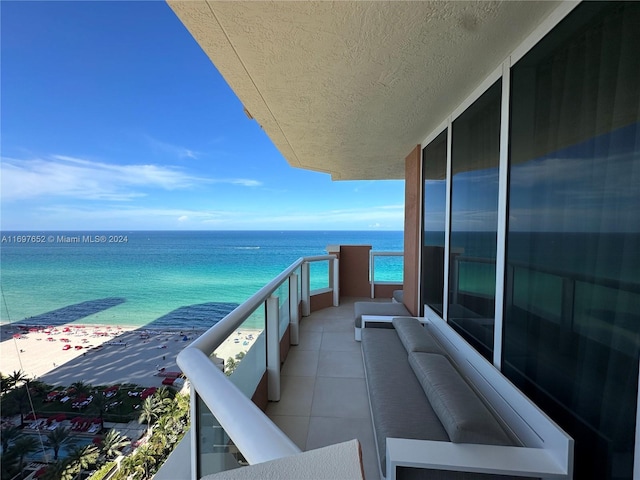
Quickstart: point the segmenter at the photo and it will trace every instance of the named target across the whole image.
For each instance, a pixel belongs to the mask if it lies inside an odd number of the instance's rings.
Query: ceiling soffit
[[[295,167],[330,173],[333,179],[403,179],[405,156],[450,114],[556,6],[558,2],[464,2],[395,2],[357,1],[335,2],[216,2],[169,0],[169,4],[212,61],[252,116],[261,126],[290,164]]]

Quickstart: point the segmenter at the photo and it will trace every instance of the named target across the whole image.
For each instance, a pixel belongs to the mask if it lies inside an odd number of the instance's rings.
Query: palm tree
[[[80,479],[82,475],[82,469],[88,469],[91,465],[95,464],[98,458],[99,452],[96,446],[91,444],[80,447],[77,447],[71,451],[67,459],[70,471],[78,475],[74,478]]]
[[[166,453],[172,444],[171,441],[165,431],[161,430],[157,430],[159,431],[154,431],[152,436],[149,440],[149,442],[146,446],[151,454],[158,458],[164,458]]]
[[[17,427],[9,427],[9,428],[2,430],[1,439],[2,452],[6,452],[8,450],[9,444],[21,434],[21,429]]]
[[[147,422],[147,434],[149,434],[151,430],[151,425],[152,421],[158,418],[159,414],[157,403],[153,399],[152,397],[146,397],[141,406],[141,411],[139,417],[139,423]]]
[[[89,409],[97,414],[100,419],[101,431],[104,429],[104,416],[107,411],[108,405],[113,401],[118,398],[118,393],[113,399],[107,399],[102,393],[98,393],[98,394],[94,396],[89,408]]]
[[[25,477],[24,476],[24,459],[30,454],[37,451],[40,446],[38,442],[35,437],[30,436],[26,435],[20,435],[14,442],[12,446],[12,450],[15,450],[18,460],[18,466],[21,473],[21,478]]]
[[[14,448],[7,450],[3,450],[0,460],[0,478],[4,479],[7,478],[14,478],[19,472],[18,468],[17,470],[18,455]]]
[[[131,455],[127,456],[122,460],[120,464],[120,469],[119,471],[120,475],[116,478],[133,478],[132,476],[135,469],[136,464],[136,460],[137,454],[135,455]]]
[[[19,411],[21,418],[21,422],[20,426],[23,427],[24,425],[24,414],[28,412],[30,407],[29,402],[29,393],[27,385],[22,385],[21,387],[14,389],[11,393],[10,403]]]
[[[31,392],[34,394],[42,396],[52,390],[51,386],[41,381],[33,379],[26,379],[25,382],[28,386]]]
[[[3,393],[11,388],[11,384],[8,377],[3,374],[0,371],[0,392],[2,392]]]
[[[143,447],[139,448],[134,458],[135,463],[134,470],[135,472],[139,472],[143,474],[143,479],[146,480],[149,478],[149,467],[155,465],[156,459],[151,450],[148,444]]]
[[[47,438],[45,444],[48,447],[53,449],[54,453],[54,460],[57,460],[60,448],[62,444],[69,436],[69,430],[61,426],[57,426],[54,430],[47,432]]]
[[[88,394],[93,390],[93,386],[90,384],[83,381],[78,381],[71,384],[70,387],[75,389],[76,393],[79,394]]]
[[[73,480],[74,473],[71,470],[69,462],[65,459],[66,460],[58,460],[53,463],[50,463],[44,473],[40,478],[40,480]]]
[[[7,380],[9,388],[15,388],[19,386],[18,384],[21,384],[27,381],[28,379],[27,375],[21,370],[16,371],[14,370],[12,374],[8,375]]]
[[[122,454],[122,450],[127,447],[132,442],[128,439],[119,432],[111,428],[107,433],[104,438],[101,445],[101,449],[106,458],[110,459]]]
[[[237,366],[237,362],[235,361],[233,357],[229,357],[224,364],[224,371],[225,375],[229,376],[233,373]]]
[[[163,414],[167,412],[171,407],[175,393],[171,390],[165,386],[161,386],[156,392],[153,397],[154,401],[157,406],[158,414]]]

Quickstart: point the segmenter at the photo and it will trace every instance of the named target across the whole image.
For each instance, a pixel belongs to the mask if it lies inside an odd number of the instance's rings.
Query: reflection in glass
[[[281,340],[289,326],[290,321],[289,304],[289,282],[287,281],[280,285],[277,290],[274,294],[278,297],[279,309],[279,337]]]
[[[320,261],[318,262],[313,262],[309,263],[310,285],[311,291],[329,288],[329,262]]]
[[[422,277],[422,302],[443,317],[445,233],[446,188],[447,146],[447,131],[445,130],[428,145],[423,150],[423,181],[424,185],[423,194],[423,221],[424,229],[423,234]]]
[[[501,81],[497,81],[452,124],[452,168],[449,291],[447,321],[491,362],[493,356],[496,270],[498,190],[498,180],[500,136]]]
[[[503,353],[503,371],[576,439],[576,478],[631,479],[633,474],[636,402],[640,348],[640,146],[640,54],[640,3],[631,2],[584,2],[512,68],[512,78],[509,192],[509,217]]]
[[[264,305],[255,311],[213,354],[217,358],[224,360],[224,370],[231,380],[248,398],[252,397],[266,370],[266,333],[265,326],[266,318]]]
[[[226,432],[201,398],[197,395],[196,400],[196,417],[198,437],[197,439],[198,457],[197,467],[198,466],[197,478],[237,468],[248,464]]]

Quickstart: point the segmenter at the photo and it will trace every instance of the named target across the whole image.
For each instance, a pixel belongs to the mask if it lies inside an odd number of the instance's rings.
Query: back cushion
[[[415,352],[420,352],[446,354],[444,350],[430,332],[415,318],[394,318],[392,322],[397,334],[408,353]]]
[[[409,362],[429,401],[448,434],[452,442],[503,445],[515,445],[493,415],[446,357],[438,354],[415,352],[409,354]]]

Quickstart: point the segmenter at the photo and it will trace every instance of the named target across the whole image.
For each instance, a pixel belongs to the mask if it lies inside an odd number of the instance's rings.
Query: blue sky
[[[245,116],[242,105],[165,2],[1,2],[1,170],[2,230],[134,230],[157,229],[234,230],[238,229],[403,230],[404,181],[332,182],[329,175],[291,168],[256,123]]]

